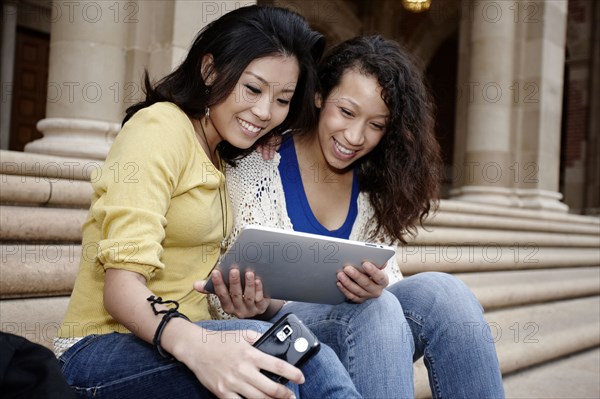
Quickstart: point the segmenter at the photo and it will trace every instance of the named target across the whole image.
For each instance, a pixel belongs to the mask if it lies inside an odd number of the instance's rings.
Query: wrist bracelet
[[[190,321],[188,317],[178,311],[179,303],[175,301],[163,301],[161,297],[150,296],[147,300],[151,303],[151,307],[156,315],[160,314],[164,314],[164,315],[158,326],[154,335],[152,343],[155,347],[160,355],[165,358],[172,358],[172,356],[162,348],[161,343],[161,339],[163,331],[169,321],[174,318],[182,318],[186,320]],[[163,310],[157,311],[155,307],[156,304],[165,304],[168,303],[172,303],[176,307],[168,310]]]
[[[153,344],[157,350],[160,355],[165,358],[172,358],[172,356],[163,349],[161,345],[161,337],[164,329],[169,321],[174,318],[183,318],[189,321],[189,319],[183,314],[174,309],[171,309],[165,313],[155,333],[153,340]]]

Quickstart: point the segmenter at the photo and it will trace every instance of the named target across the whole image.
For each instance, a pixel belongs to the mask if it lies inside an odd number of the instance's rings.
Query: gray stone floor
[[[513,375],[505,376],[504,382],[506,398],[511,399],[600,399],[600,348],[595,348],[557,361],[523,370]]]

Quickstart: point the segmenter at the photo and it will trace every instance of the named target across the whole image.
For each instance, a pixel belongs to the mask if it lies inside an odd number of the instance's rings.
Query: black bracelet
[[[164,301],[159,297],[151,296],[147,299],[151,304],[153,311],[156,315],[160,314],[164,314],[162,319],[158,326],[154,336],[152,342],[155,347],[160,355],[165,358],[172,358],[172,356],[163,349],[161,345],[161,337],[164,329],[169,321],[174,318],[182,318],[186,320],[190,321],[188,317],[178,311],[179,303],[175,301]],[[175,305],[175,308],[167,310],[163,310],[157,311],[155,307],[156,304],[166,304],[171,303]]]

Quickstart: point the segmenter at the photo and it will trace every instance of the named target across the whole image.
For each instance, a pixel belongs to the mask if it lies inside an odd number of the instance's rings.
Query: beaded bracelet
[[[188,317],[178,311],[179,303],[171,300],[163,301],[161,297],[150,296],[147,299],[151,304],[152,309],[155,315],[164,314],[164,315],[157,328],[152,342],[160,355],[165,358],[172,358],[172,356],[161,347],[161,337],[164,329],[169,321],[174,318],[181,318],[190,321]],[[157,304],[174,304],[176,307],[166,310],[156,310],[155,305]]]

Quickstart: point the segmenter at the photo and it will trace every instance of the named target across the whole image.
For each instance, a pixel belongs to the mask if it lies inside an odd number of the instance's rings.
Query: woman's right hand
[[[217,332],[204,329],[182,318],[173,318],[164,327],[160,343],[163,349],[185,364],[196,376],[203,385],[217,396],[239,398],[241,394],[245,397],[291,398],[293,393],[286,387],[273,381],[261,373],[261,369],[280,375],[296,383],[303,383],[304,379],[301,371],[285,361],[266,354],[251,346],[261,334],[248,330]],[[105,272],[104,302],[105,308],[116,320],[125,325],[136,335],[147,342],[151,343],[162,316],[156,315],[146,298],[154,294],[147,288],[145,278],[140,274],[126,270],[110,268]],[[167,310],[166,305],[156,305],[159,310]]]
[[[172,354],[192,371],[203,385],[218,397],[237,398],[243,397],[250,398],[264,397],[271,398],[293,398],[294,394],[289,388],[270,379],[260,372],[261,369],[280,375],[299,385],[304,382],[304,376],[299,369],[284,361],[264,353],[252,346],[261,334],[251,330],[217,331],[207,330],[181,319],[174,319],[169,322],[163,334],[164,340],[173,343]]]
[[[251,318],[265,313],[271,303],[271,299],[264,296],[262,284],[260,280],[255,278],[254,273],[250,272],[245,273],[245,285],[242,291],[240,271],[237,269],[232,269],[229,273],[229,289],[223,279],[223,275],[217,270],[213,270],[211,277],[213,283],[215,295],[217,295],[224,311],[241,319],[246,318]],[[199,291],[205,293],[203,281],[198,281],[193,286]]]

